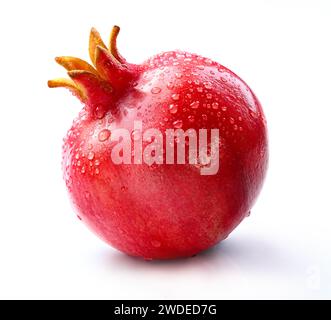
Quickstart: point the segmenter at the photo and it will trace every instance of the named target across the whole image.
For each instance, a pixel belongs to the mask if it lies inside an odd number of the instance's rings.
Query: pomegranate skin
[[[149,259],[168,259],[192,256],[216,244],[227,237],[230,233],[249,213],[261,189],[266,174],[268,159],[268,147],[266,121],[260,103],[248,85],[230,70],[217,63],[194,54],[173,51],[160,54],[139,65],[128,64],[122,60],[133,77],[113,79],[112,88],[109,92],[111,99],[103,104],[98,92],[93,90],[95,103],[87,102],[64,139],[63,154],[63,171],[66,184],[79,218],[98,236],[113,247],[129,255]],[[201,166],[191,164],[187,161],[183,164],[115,164],[111,159],[111,153],[115,145],[111,140],[112,134],[116,129],[127,129],[135,141],[134,123],[141,120],[144,131],[149,128],[156,128],[165,136],[166,130],[171,128],[192,129],[219,129],[220,134],[219,155],[219,169],[215,175],[201,175]],[[145,140],[144,147],[149,144]]]

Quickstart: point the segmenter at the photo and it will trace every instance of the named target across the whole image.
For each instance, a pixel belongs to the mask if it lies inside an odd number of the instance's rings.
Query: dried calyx
[[[84,103],[91,107],[104,107],[108,106],[114,101],[115,97],[128,88],[132,82],[136,79],[137,71],[134,65],[128,64],[122,56],[118,53],[116,42],[120,27],[114,26],[110,36],[109,49],[104,43],[95,27],[91,29],[89,43],[89,53],[93,66],[80,58],[65,56],[55,58],[56,62],[68,70],[68,74],[71,79],[61,78],[48,81],[48,86],[52,88],[57,87],[63,87],[67,88]]]

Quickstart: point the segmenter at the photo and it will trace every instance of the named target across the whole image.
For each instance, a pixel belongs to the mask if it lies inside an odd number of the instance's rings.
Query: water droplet
[[[236,132],[238,130],[238,126],[236,125],[233,126],[233,127]]]
[[[80,156],[79,153],[76,153],[75,158],[76,159],[78,160]]]
[[[171,82],[170,82],[167,84],[167,88],[170,90],[174,88],[174,84]]]
[[[206,89],[211,89],[212,87],[211,83],[210,82],[206,82],[205,81],[204,86]]]
[[[243,131],[243,129],[240,125],[239,127],[239,131]]]
[[[195,120],[193,115],[189,115],[188,118],[189,122],[194,122],[194,120]]]
[[[200,81],[196,79],[195,81],[194,79],[194,83],[197,85],[201,84],[200,83]]]
[[[141,138],[141,131],[136,129],[137,130],[133,130],[131,134],[133,140],[137,141],[138,140]]]
[[[232,124],[234,124],[234,118],[230,117],[229,122]]]
[[[189,100],[190,99],[192,98],[192,95],[189,93],[187,93],[186,96]]]
[[[208,99],[212,99],[212,94],[208,93],[207,95],[206,93],[206,98]]]
[[[239,121],[242,121],[242,117],[240,115],[238,118]]]
[[[179,94],[175,93],[177,94],[172,94],[172,96],[171,96],[174,101],[178,101],[179,99]]]
[[[79,159],[77,162],[77,166],[80,167],[81,165],[81,161]]]
[[[83,174],[87,171],[86,170],[84,165],[81,169],[81,173]]]
[[[197,69],[202,70],[204,70],[205,67],[203,65],[199,65],[198,64]]]
[[[88,149],[91,150],[93,149],[93,145],[92,144],[88,144]]]
[[[99,119],[105,118],[104,117],[106,113],[103,107],[102,106],[100,107],[96,107],[95,112],[96,117]]]
[[[100,164],[100,162],[97,158],[94,163],[95,163],[95,166],[99,166]]]
[[[166,117],[162,120],[164,120],[164,122],[168,122],[169,119]]]
[[[224,105],[221,109],[223,110],[221,111],[227,111],[227,107],[225,106]]]
[[[178,106],[175,104],[170,104],[169,107],[169,111],[171,114],[175,114],[178,110]]]
[[[204,92],[203,91],[203,88],[201,87],[197,87],[197,91],[200,93]]]
[[[151,243],[153,247],[158,248],[161,246],[161,242],[157,240],[152,240]]]
[[[218,109],[219,105],[217,102],[213,102],[215,103],[212,103],[212,108],[216,110]]]
[[[191,103],[190,106],[192,109],[197,109],[199,106],[200,102],[199,101],[195,101]]]
[[[90,160],[93,160],[94,156],[95,155],[93,151],[90,151],[88,154],[87,158]]]
[[[100,131],[98,137],[98,138],[100,142],[104,142],[104,141],[108,140],[111,134],[111,132],[107,129],[103,129],[105,130]]]
[[[179,79],[182,77],[182,74],[178,73],[175,73],[175,77]]]
[[[173,122],[174,127],[178,129],[182,127],[183,123],[182,120],[177,120]]]
[[[205,59],[205,63],[208,65],[212,65],[213,61],[212,63],[212,60],[208,59]]]
[[[161,88],[157,87],[153,87],[151,90],[152,95],[153,94],[157,94],[161,92]]]
[[[254,112],[251,111],[250,114],[252,117],[257,118],[258,118],[258,114]]]
[[[98,175],[100,172],[99,168],[96,168],[95,170],[95,174]]]
[[[202,114],[202,119],[205,121],[207,121],[208,118],[206,114]]]

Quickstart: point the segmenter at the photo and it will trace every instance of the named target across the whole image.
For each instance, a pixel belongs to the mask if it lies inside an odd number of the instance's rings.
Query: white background
[[[1,67],[0,72],[0,169],[0,298],[149,298],[160,299],[193,298],[286,298],[331,298],[331,169],[331,118],[331,1],[168,1],[39,1],[1,1],[0,8]],[[222,243],[213,249],[190,259],[165,262],[146,262],[128,257],[110,248],[94,236],[77,219],[71,207],[62,178],[60,163],[62,139],[81,106],[66,90],[48,90],[46,80],[66,74],[52,59],[57,55],[71,55],[87,58],[88,35],[91,26],[97,27],[106,40],[113,24],[120,25],[119,49],[128,60],[138,63],[161,51],[180,49],[195,52],[213,59],[235,71],[252,87],[262,103],[269,123],[270,145],[270,166],[265,186],[250,216]]]

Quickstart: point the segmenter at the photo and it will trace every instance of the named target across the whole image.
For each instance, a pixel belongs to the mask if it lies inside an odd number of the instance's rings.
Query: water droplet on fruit
[[[200,102],[199,101],[195,101],[191,103],[190,106],[192,109],[197,109],[199,106]]]
[[[171,90],[174,88],[174,84],[171,82],[170,81],[167,85],[167,87],[170,91]]]
[[[254,112],[251,111],[250,114],[252,117],[257,118],[258,118],[258,114]]]
[[[203,88],[201,87],[197,87],[197,91],[200,93],[204,92],[203,91]]]
[[[236,132],[238,130],[238,126],[236,125],[234,125],[233,128]]]
[[[177,120],[173,122],[174,127],[178,129],[180,129],[181,128],[183,124],[182,120]]]
[[[169,111],[171,114],[175,114],[178,110],[178,106],[175,104],[170,104],[169,107]]]
[[[217,110],[219,106],[220,105],[216,102],[212,103],[212,108],[215,110]]]
[[[96,168],[95,170],[95,174],[98,175],[100,172],[99,168]]]
[[[206,60],[205,58],[205,63],[208,65],[212,65],[213,62],[211,62],[213,61],[207,58]]]
[[[103,142],[109,139],[111,132],[107,129],[103,129],[105,130],[100,131],[98,137],[99,141],[102,142]]]
[[[81,165],[81,161],[79,159],[77,162],[77,166],[80,167]]]
[[[161,92],[161,88],[157,87],[153,87],[151,90],[152,95],[153,94],[157,94]]]
[[[196,67],[200,70],[204,70],[205,67],[203,65],[199,65]]]
[[[207,121],[208,118],[206,114],[202,114],[202,119],[205,121]]]
[[[175,77],[179,79],[182,77],[182,74],[178,73],[175,73]]]
[[[93,145],[92,144],[88,144],[88,149],[91,150],[93,149]]]
[[[131,134],[133,140],[137,141],[138,140],[141,138],[141,131],[139,130],[133,130]]]
[[[106,112],[105,111],[103,107],[96,107],[95,112],[95,114],[98,119],[102,119],[105,115]]]
[[[99,166],[100,164],[100,162],[97,158],[94,163],[96,165],[94,166]]]
[[[157,240],[152,240],[151,243],[153,247],[158,248],[161,246],[161,242]]]
[[[194,122],[194,120],[195,120],[193,115],[189,115],[188,118],[189,122]]]
[[[210,82],[206,82],[205,81],[204,86],[206,89],[211,89],[212,87],[211,83]]]
[[[83,174],[87,171],[86,170],[84,165],[81,169],[81,173]]]
[[[87,160],[93,160],[93,159],[95,155],[93,151],[90,151],[88,154],[87,158],[89,159]]]
[[[224,105],[221,109],[223,110],[221,111],[227,111],[227,107],[225,106]]]
[[[77,161],[80,157],[79,153],[76,153],[75,155],[75,159],[77,159]]]
[[[179,99],[179,94],[175,93],[177,94],[172,94],[172,96],[171,96],[174,101],[178,101]]]
[[[234,118],[230,117],[229,122],[232,124],[234,124]]]
[[[212,94],[208,93],[207,95],[206,93],[206,98],[208,99],[212,99]]]

